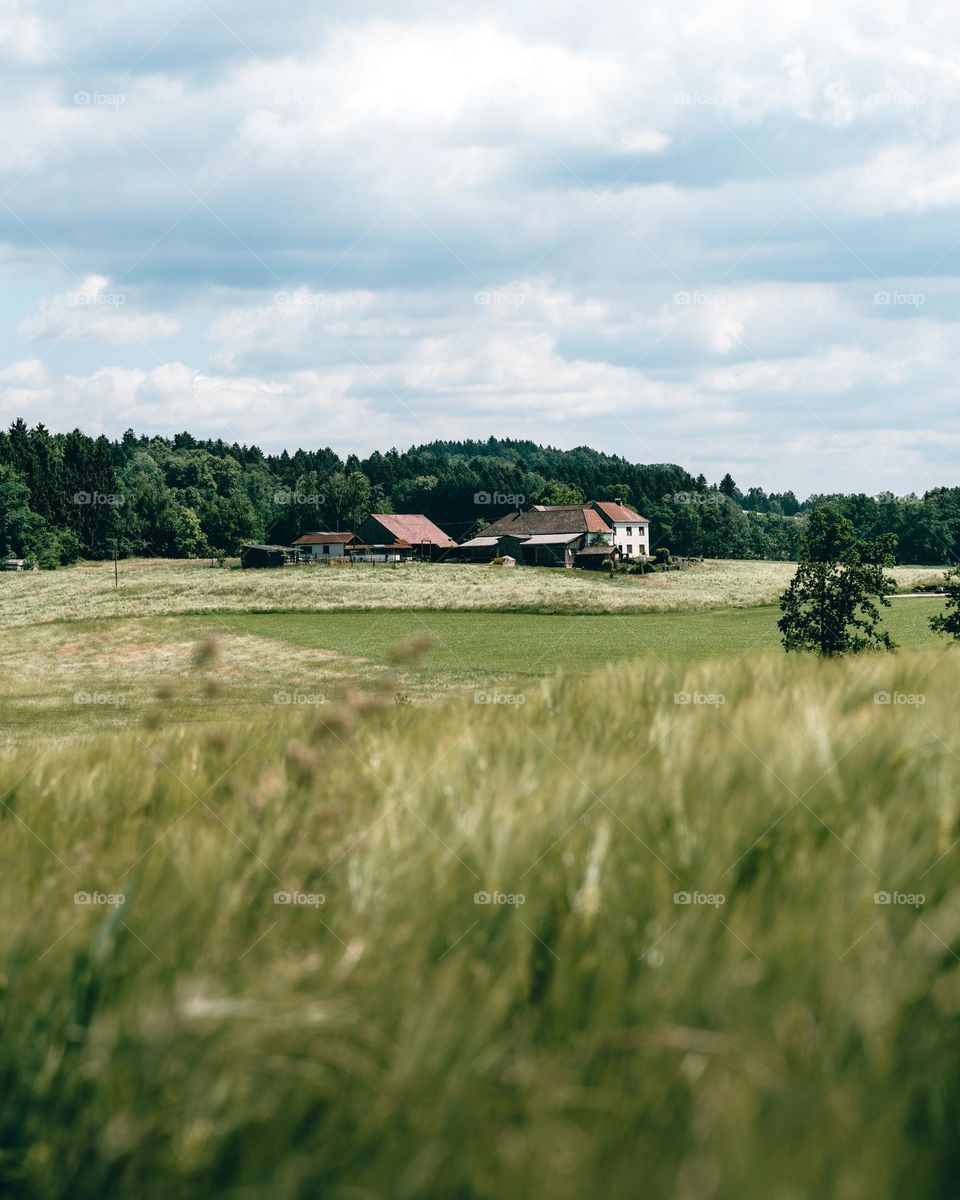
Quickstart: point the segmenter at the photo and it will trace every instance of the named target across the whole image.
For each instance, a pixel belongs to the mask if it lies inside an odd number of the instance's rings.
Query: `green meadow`
[[[478,676],[506,671],[541,677],[559,670],[584,673],[611,663],[642,659],[686,666],[707,659],[741,655],[779,648],[778,609],[772,605],[751,608],[695,610],[684,612],[566,616],[513,613],[399,611],[225,616],[208,618],[210,628],[265,637],[302,648],[323,649],[388,663],[394,645],[420,636],[433,638],[436,644],[425,651],[421,660],[425,670]],[[927,597],[894,599],[884,622],[902,648],[914,648],[938,643],[929,628],[929,617],[941,609],[941,600]]]

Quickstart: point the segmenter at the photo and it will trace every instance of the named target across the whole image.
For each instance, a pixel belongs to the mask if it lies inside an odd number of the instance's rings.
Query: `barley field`
[[[525,694],[415,708],[355,696],[325,708],[290,708],[268,721],[121,731],[64,750],[56,743],[0,757],[3,965],[0,1038],[0,1188],[12,1196],[101,1197],[456,1197],[579,1200],[584,1196],[746,1198],[950,1196],[956,1181],[960,983],[960,727],[956,704],[959,652],[941,648],[827,664],[766,653],[675,670],[644,663],[544,681]],[[192,664],[197,685],[217,679],[216,658],[201,652]]]

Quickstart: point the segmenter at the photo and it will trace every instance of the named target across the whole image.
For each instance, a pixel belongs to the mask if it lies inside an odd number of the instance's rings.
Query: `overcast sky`
[[[960,13],[953,3],[813,0],[782,8],[765,0],[605,0],[306,4],[289,0],[0,0],[0,417],[117,436],[126,428],[254,441],[269,449],[332,446],[342,453],[407,446],[437,437],[519,436],[566,448],[585,443],[639,461],[676,461],[715,480],[729,469],[743,487],[906,492],[960,481],[957,318],[960,295]]]

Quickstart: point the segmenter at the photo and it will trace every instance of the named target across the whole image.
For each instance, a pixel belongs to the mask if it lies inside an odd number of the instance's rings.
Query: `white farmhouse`
[[[594,501],[593,506],[610,529],[610,542],[617,547],[625,559],[648,557],[650,544],[649,521],[634,510],[624,505],[621,498],[613,501]]]

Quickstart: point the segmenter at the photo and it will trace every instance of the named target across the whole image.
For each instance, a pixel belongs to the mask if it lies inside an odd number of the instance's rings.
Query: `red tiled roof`
[[[292,545],[335,544],[346,544],[354,540],[356,535],[351,532],[316,532],[304,534],[294,541]]]
[[[398,540],[404,540],[412,545],[432,544],[443,548],[456,547],[457,543],[423,514],[371,514],[371,519],[376,521]]]
[[[646,519],[629,507],[615,502],[594,502],[596,508],[606,515],[611,522],[624,522],[645,523]]]

